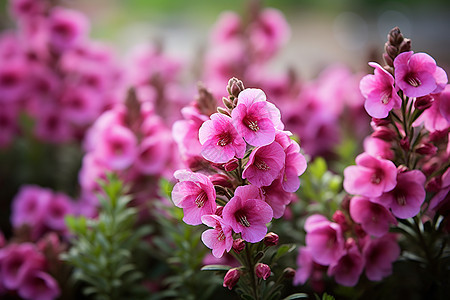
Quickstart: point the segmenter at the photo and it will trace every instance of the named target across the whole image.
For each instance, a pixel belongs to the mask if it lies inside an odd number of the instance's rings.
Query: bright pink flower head
[[[368,279],[373,281],[377,281],[382,279],[392,273],[392,263],[397,259],[400,254],[400,248],[397,242],[396,236],[392,234],[387,234],[379,238],[370,240],[364,245],[363,250],[363,254],[365,258],[366,265],[365,266],[365,272]]]
[[[221,44],[229,42],[236,39],[240,36],[241,32],[241,20],[239,16],[234,12],[230,11],[222,12],[215,24],[211,34],[211,38],[215,44]]]
[[[208,248],[212,249],[212,254],[217,258],[221,258],[226,250],[227,253],[232,249],[233,243],[232,231],[231,227],[227,225],[223,222],[222,218],[216,215],[204,215],[201,219],[204,224],[208,226],[215,228],[204,231],[201,238],[203,242]]]
[[[394,153],[392,149],[391,148],[391,143],[385,141],[381,139],[369,136],[365,138],[363,143],[364,151],[368,154],[375,157],[379,157],[385,159],[390,160],[394,158]]]
[[[298,270],[297,268],[295,276],[294,281],[293,280],[294,285],[304,284],[309,278],[312,274],[314,266],[314,262],[312,258],[310,249],[306,247],[300,247],[296,262],[297,262]]]
[[[52,300],[57,299],[60,295],[60,290],[58,284],[54,278],[47,273],[40,271],[36,270],[28,273],[24,278],[21,285],[18,290],[18,294],[24,299],[43,300]]]
[[[242,238],[247,241],[253,243],[261,241],[267,232],[266,224],[272,220],[273,212],[270,206],[261,199],[261,192],[259,188],[251,185],[244,186],[239,186],[236,190],[234,196],[225,206],[223,212],[223,218],[225,223],[231,226],[236,233],[241,233]]]
[[[101,106],[102,103],[99,100],[98,92],[96,93],[90,89],[83,87],[78,86],[76,87],[68,88],[64,93],[61,98],[62,112],[64,118],[78,125],[85,125],[89,124],[94,121],[96,117],[100,115],[102,107]]]
[[[346,286],[355,286],[358,282],[360,276],[364,268],[364,258],[361,254],[356,244],[352,244],[347,250],[345,254],[335,263],[330,266],[327,273],[330,276],[334,276],[335,281],[339,284]]]
[[[397,174],[397,184],[395,188],[379,197],[376,201],[383,204],[391,209],[392,213],[398,218],[405,219],[416,216],[420,211],[421,206],[425,199],[426,193],[424,188],[426,179],[424,174],[418,170],[413,170]]]
[[[138,154],[134,165],[138,170],[144,174],[149,175],[156,175],[162,173],[167,162],[170,154],[170,146],[169,135],[164,135],[162,133],[147,137],[141,141],[141,143],[139,146]]]
[[[393,162],[380,158],[376,158],[366,153],[362,153],[356,157],[356,166],[349,166],[344,171],[344,180],[343,184],[344,188],[349,194],[360,195],[372,198],[380,196],[384,192],[392,190],[396,185],[397,169]]]
[[[172,193],[172,200],[177,207],[183,208],[184,216],[183,221],[190,225],[198,225],[202,223],[201,216],[214,214],[217,206],[215,201],[216,197],[216,193],[213,185],[209,178],[203,174],[191,172],[187,170],[179,170],[175,172],[174,177],[180,181],[174,186]]]
[[[444,90],[441,93],[432,95],[433,100],[432,106],[425,110],[419,118],[413,125],[418,125],[423,122],[426,129],[432,132],[440,130],[446,130],[450,125],[450,85],[446,85]]]
[[[98,142],[98,146],[96,150],[96,156],[107,164],[111,168],[114,170],[122,170],[128,168],[134,161],[137,155],[137,139],[131,130],[121,125],[113,125],[104,131],[103,131],[99,141]]]
[[[375,68],[374,75],[367,75],[363,77],[360,83],[360,89],[362,94],[366,100],[364,105],[366,110],[369,115],[375,118],[385,118],[393,108],[400,108],[401,104],[401,99],[397,94],[397,90],[394,86],[394,77],[378,64],[372,62],[368,64]]]
[[[299,176],[305,172],[307,165],[306,159],[300,152],[300,148],[298,144],[294,141],[289,139],[290,143],[288,147],[284,148],[285,153],[286,155],[284,171],[281,177],[281,181],[283,188],[286,192],[296,192],[300,186],[300,181]]]
[[[263,195],[264,199],[271,207],[273,211],[273,217],[278,219],[284,215],[286,207],[293,199],[293,194],[284,190],[280,180],[276,179],[278,180],[274,180],[270,186],[264,186],[260,188]]]
[[[411,97],[420,97],[432,93],[437,93],[443,90],[448,81],[447,75],[443,69],[437,66],[435,61],[432,57],[425,53],[413,53],[413,51],[405,52],[398,55],[394,60],[395,76],[396,86],[403,90],[406,96]]]
[[[57,51],[62,51],[73,47],[83,40],[87,34],[89,29],[89,21],[84,15],[77,11],[57,7],[51,10],[48,22],[49,42]]]
[[[211,114],[211,120],[205,121],[199,129],[199,140],[202,145],[201,153],[205,159],[215,163],[225,163],[234,157],[243,158],[246,149],[246,145],[244,141],[233,126],[231,118],[219,113]]]
[[[355,196],[351,199],[350,204],[350,214],[352,218],[355,222],[360,223],[364,231],[374,236],[379,237],[385,235],[389,230],[390,224],[395,224],[397,223],[396,219],[392,215],[387,208],[380,204],[372,202],[367,198]]]
[[[306,235],[305,242],[306,240],[306,246],[309,248],[314,261],[323,265],[329,265],[334,263],[345,253],[344,244],[344,239],[341,228],[338,224],[328,221],[324,216],[318,215],[313,215],[307,218],[305,225]]]
[[[269,186],[275,179],[279,177],[280,173],[284,166],[286,155],[281,145],[276,142],[272,142],[271,144],[253,149],[249,157],[249,160],[243,172],[242,177],[247,179],[252,184],[258,187],[265,186]]]
[[[38,252],[33,244],[28,243],[24,243],[19,245],[13,244],[0,250],[0,277],[4,286],[8,289],[13,290],[19,288],[23,283],[26,276],[31,272],[37,269],[40,269],[44,267],[45,259],[43,255]]]
[[[273,104],[266,101],[266,96],[262,90],[258,89],[246,89],[239,94],[237,107],[232,112],[233,123],[240,135],[243,136],[246,142],[253,146],[262,146],[270,144],[274,141],[276,132],[277,129],[282,130],[283,126],[280,119],[280,111]]]

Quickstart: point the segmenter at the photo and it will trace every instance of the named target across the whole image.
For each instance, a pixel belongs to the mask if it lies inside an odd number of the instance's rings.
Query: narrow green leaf
[[[308,299],[308,294],[304,293],[296,293],[292,294],[284,298],[283,300],[301,299]]]
[[[231,269],[231,266],[223,265],[207,265],[203,267],[202,266],[201,271],[227,271]]]

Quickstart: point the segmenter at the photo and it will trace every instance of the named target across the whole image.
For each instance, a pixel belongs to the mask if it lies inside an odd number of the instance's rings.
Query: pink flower
[[[219,113],[211,114],[211,120],[205,121],[199,129],[199,140],[202,145],[201,154],[208,160],[215,163],[226,163],[235,156],[238,158],[243,158],[246,149],[246,145],[244,141],[233,126],[231,118]]]
[[[271,269],[270,268],[267,264],[259,263],[255,266],[255,273],[257,277],[262,279],[265,280],[269,277],[271,273]]]
[[[215,228],[204,231],[201,238],[203,242],[208,248],[212,249],[212,254],[217,258],[221,258],[225,251],[228,252],[232,249],[233,243],[232,231],[231,227],[227,225],[223,222],[222,218],[216,215],[204,215],[201,219],[204,224],[208,226]]]
[[[385,141],[381,139],[369,136],[365,138],[363,143],[364,151],[368,154],[374,157],[379,157],[385,159],[390,160],[394,158],[394,153],[392,149],[391,148],[391,143]]]
[[[424,174],[418,170],[413,170],[402,173],[399,173],[397,177],[397,184],[395,188],[378,198],[377,202],[382,203],[387,207],[389,207],[395,216],[402,219],[406,219],[417,215],[420,211],[421,206],[425,199],[426,194],[424,186],[426,179]]]
[[[73,137],[73,133],[68,122],[67,121],[56,107],[49,106],[43,108],[39,112],[34,130],[36,136],[41,140],[53,143],[60,143],[68,141]]]
[[[304,284],[309,278],[312,274],[314,267],[314,263],[312,258],[310,249],[306,247],[300,247],[296,262],[297,262],[298,270],[297,268],[295,276],[294,281],[293,280],[294,285]]]
[[[281,176],[281,181],[283,188],[286,192],[296,192],[300,186],[300,181],[299,176],[305,172],[307,165],[305,157],[300,153],[300,147],[297,142],[289,139],[290,143],[289,146],[285,147],[283,146],[286,156],[284,169]]]
[[[366,110],[369,115],[375,118],[385,118],[393,108],[400,108],[401,104],[401,100],[397,93],[398,89],[394,88],[394,77],[378,64],[372,62],[368,64],[375,69],[374,75],[367,75],[361,79],[360,88],[362,94],[366,100],[364,105]]]
[[[260,188],[265,202],[267,202],[271,207],[273,211],[273,217],[277,219],[283,216],[287,205],[291,202],[293,198],[293,194],[284,190],[282,186],[281,180],[276,179],[278,180],[274,180],[270,186],[264,186]]]
[[[137,155],[137,140],[133,132],[125,126],[117,125],[112,125],[103,132],[98,142],[98,146],[96,150],[96,156],[107,164],[112,170],[122,170],[131,166]]]
[[[215,24],[211,34],[211,38],[215,44],[221,44],[229,42],[236,39],[240,36],[241,32],[241,20],[239,16],[234,12],[230,11],[222,12]]]
[[[35,270],[35,271],[29,273],[25,276],[21,285],[18,289],[18,293],[23,299],[44,300],[52,300],[58,298],[60,295],[60,290],[58,284],[55,279],[48,274],[42,271]]]
[[[216,197],[216,193],[213,185],[209,178],[203,174],[191,172],[187,170],[179,170],[175,172],[174,177],[180,181],[174,186],[172,193],[172,200],[177,207],[183,208],[184,216],[183,221],[190,225],[198,225],[202,223],[201,216],[214,214],[217,206],[215,201]]]
[[[62,109],[62,113],[64,118],[78,125],[86,125],[91,123],[100,115],[102,107],[101,108],[101,103],[98,98],[98,92],[96,93],[89,89],[85,87],[76,86],[76,87],[68,88],[65,92],[61,98]]]
[[[243,172],[242,177],[248,179],[249,182],[258,187],[265,186],[269,186],[279,175],[285,164],[285,153],[281,145],[276,142],[272,142],[271,144],[253,149],[249,157],[249,160]]]
[[[363,254],[365,258],[365,272],[368,279],[373,281],[377,281],[382,279],[392,273],[392,263],[397,259],[400,254],[400,248],[397,242],[396,236],[392,234],[387,234],[379,238],[370,240],[364,245],[363,250]]]
[[[430,201],[429,210],[435,211],[439,209],[441,205],[445,203],[446,199],[449,200],[448,194],[450,190],[450,169],[447,169],[444,173],[441,178],[442,182],[440,190],[436,193]]]
[[[57,7],[52,9],[48,20],[49,42],[58,52],[74,47],[84,39],[88,32],[89,28],[89,22],[84,15],[77,11]]]
[[[343,186],[346,191],[351,194],[360,195],[372,198],[380,196],[384,192],[392,190],[396,185],[397,169],[393,162],[380,158],[376,158],[366,153],[362,153],[356,157],[356,166],[349,166],[344,171],[344,179]]]
[[[355,196],[350,201],[350,214],[353,220],[358,223],[362,225],[363,230],[372,235],[378,237],[382,236],[389,231],[390,224],[397,224],[396,219],[392,215],[387,208],[380,204],[372,202],[367,198]]]
[[[27,18],[34,17],[44,12],[48,4],[44,1],[28,0],[13,0],[10,5],[12,14],[16,17],[24,19]]]
[[[396,57],[394,61],[396,85],[403,90],[406,96],[411,97],[420,97],[432,93],[437,93],[443,90],[448,81],[447,75],[443,69],[437,66],[435,61],[432,57],[425,53],[413,53],[413,51],[403,52]]]
[[[323,265],[329,265],[335,263],[344,253],[344,239],[341,227],[337,224],[329,221],[324,217],[320,215],[311,215],[306,221],[305,225],[306,235],[305,239],[306,245],[309,249],[314,261]]]
[[[273,142],[275,138],[276,130],[278,129],[282,130],[283,126],[280,119],[280,112],[273,104],[266,101],[266,96],[262,90],[258,89],[246,89],[239,94],[237,107],[232,112],[233,123],[240,135],[243,136],[246,142],[253,146],[262,146],[267,145]]]
[[[0,102],[2,106],[8,103],[19,101],[21,96],[22,96],[26,87],[28,71],[25,62],[20,59],[11,60],[1,61],[0,66]]]
[[[423,113],[413,125],[419,125],[423,122],[426,129],[432,132],[440,130],[446,130],[450,125],[450,85],[446,85],[444,90],[441,93],[432,95],[433,100],[431,107],[425,110]]]
[[[149,136],[142,140],[139,146],[138,154],[134,165],[138,170],[144,174],[149,175],[156,175],[162,173],[169,157],[170,153],[170,144],[168,140],[169,136],[162,133]]]
[[[336,283],[346,286],[355,286],[358,282],[360,276],[364,268],[364,259],[353,240],[353,244],[349,247],[344,255],[335,263],[330,266],[327,273],[330,276],[334,276]]]
[[[267,232],[266,224],[272,220],[273,212],[270,206],[261,199],[261,192],[259,188],[251,185],[237,187],[234,196],[225,206],[223,210],[223,218],[225,223],[231,226],[236,233],[241,233],[242,238],[247,241],[253,243],[261,241]]]
[[[11,104],[5,104],[0,111],[0,149],[8,147],[11,143],[18,132],[19,128],[18,124],[19,110],[15,105]]]
[[[44,220],[47,227],[48,227],[52,230],[58,231],[62,231],[66,229],[65,216],[72,213],[71,202],[70,198],[66,195],[61,193],[56,193],[52,195],[52,199],[47,204],[45,211],[45,216]]]

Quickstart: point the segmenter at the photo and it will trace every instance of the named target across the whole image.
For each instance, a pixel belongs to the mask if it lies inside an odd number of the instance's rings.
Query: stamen
[[[203,191],[199,194],[198,195],[195,200],[195,203],[199,209],[200,208],[203,207],[207,199],[207,194]]]
[[[402,206],[405,206],[406,204],[406,197],[402,194],[398,195],[397,195],[396,199],[398,204]]]
[[[244,118],[244,124],[253,131],[255,131],[255,132],[259,130],[259,127],[257,123],[257,120],[253,120],[249,118]]]
[[[232,137],[230,133],[226,132],[224,132],[218,136],[219,138],[218,142],[217,140],[217,145],[223,147],[227,145],[232,141]]]
[[[413,75],[408,75],[406,79],[407,83],[414,87],[417,87],[421,85],[421,82],[419,78],[418,78]]]
[[[225,235],[221,229],[220,228],[217,238],[219,241],[223,241],[225,239]]]
[[[238,222],[239,223],[243,226],[246,227],[250,227],[250,224],[248,220],[247,219],[246,215],[242,213],[238,213],[236,216],[236,218]]]
[[[270,170],[270,167],[262,160],[257,160],[255,161],[255,165],[259,170],[263,170],[266,171]]]
[[[389,101],[389,94],[387,93],[383,93],[381,98],[381,102],[384,104],[387,104]]]

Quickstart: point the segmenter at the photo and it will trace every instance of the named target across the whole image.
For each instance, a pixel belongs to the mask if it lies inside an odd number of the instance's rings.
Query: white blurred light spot
[[[380,15],[378,19],[378,28],[380,36],[384,41],[387,35],[391,29],[395,27],[399,27],[402,33],[406,37],[411,37],[412,31],[412,25],[409,19],[402,13],[398,11],[391,10],[387,10]]]
[[[336,18],[333,25],[333,31],[335,39],[336,39],[342,48],[349,50],[359,50],[363,49],[367,45],[368,39],[368,26],[366,21],[360,16],[352,12],[344,12],[339,15]]]

